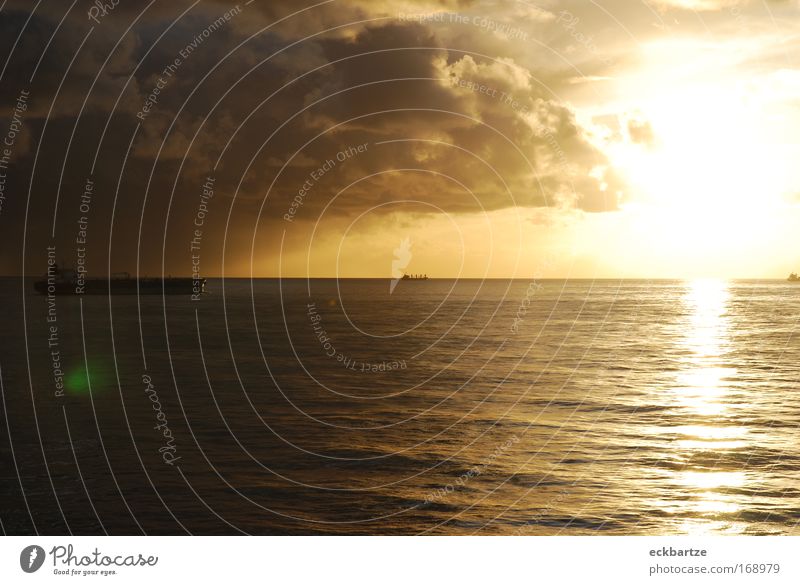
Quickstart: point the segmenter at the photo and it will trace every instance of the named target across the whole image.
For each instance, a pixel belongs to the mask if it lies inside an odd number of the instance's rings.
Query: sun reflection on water
[[[683,297],[688,316],[680,343],[685,362],[675,379],[674,396],[693,424],[670,428],[671,432],[683,435],[674,443],[681,451],[680,456],[686,464],[684,470],[674,472],[674,479],[684,493],[679,513],[683,521],[678,530],[691,534],[736,531],[736,523],[723,521],[721,516],[735,514],[740,509],[735,498],[725,491],[747,484],[747,474],[742,471],[720,471],[692,463],[692,458],[698,456],[707,461],[724,452],[745,447],[746,429],[725,425],[729,407],[730,382],[736,375],[737,369],[726,365],[725,357],[731,347],[730,320],[728,316],[729,286],[726,281],[700,280],[689,283]]]
[[[746,475],[742,472],[730,472],[708,471],[703,472],[693,471],[686,471],[678,473],[683,484],[688,486],[706,489],[724,487],[737,487],[743,485],[746,480]]]

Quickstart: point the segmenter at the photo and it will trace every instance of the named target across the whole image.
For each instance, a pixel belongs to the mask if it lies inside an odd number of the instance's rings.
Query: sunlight
[[[632,92],[622,130],[623,140],[608,147],[610,157],[631,187],[628,200],[633,222],[642,225],[641,236],[654,246],[667,247],[690,262],[729,257],[732,250],[745,250],[744,241],[769,239],[777,220],[786,209],[796,185],[794,123],[795,115],[776,102],[789,81],[773,76],[766,80],[740,71],[740,63],[719,57],[722,48],[684,39],[665,43],[653,43],[646,48],[646,65],[619,85],[623,93]],[[647,131],[638,135],[629,130],[631,121],[644,125]],[[741,55],[756,49],[753,41],[736,48]]]
[[[746,480],[746,475],[742,472],[700,472],[688,471],[680,474],[680,478],[682,483],[691,487],[705,489],[720,487],[734,487],[743,485]]]
[[[692,425],[690,426],[680,427],[675,431],[684,434],[687,438],[676,441],[676,444],[683,449],[734,449],[742,447],[746,445],[745,437],[747,434],[747,429],[740,427],[731,427],[704,425]]]
[[[724,358],[730,347],[730,326],[728,314],[728,304],[730,296],[730,284],[726,281],[703,279],[687,283],[683,296],[683,302],[686,312],[685,332],[679,345],[686,355],[684,368],[676,376],[676,386],[674,390],[678,403],[695,415],[708,417],[709,425],[694,424],[676,428],[686,438],[675,443],[685,454],[685,460],[690,461],[695,453],[703,454],[742,448],[747,445],[743,438],[747,433],[745,428],[722,426],[718,423],[728,408],[726,398],[730,391],[728,380],[735,379],[737,369],[726,365]],[[717,515],[735,513],[740,507],[719,489],[741,486],[747,482],[747,474],[742,471],[712,471],[694,467],[676,473],[676,480],[693,494],[685,506],[688,511],[706,516],[711,520]],[[696,521],[685,525],[685,532],[692,534],[701,533],[709,529],[708,525]],[[727,524],[715,524],[714,532],[731,529]]]
[[[700,495],[700,499],[694,504],[694,508],[697,512],[709,514],[730,513],[736,512],[739,508],[737,504],[729,500],[722,499],[719,494],[711,492],[705,492]]]
[[[729,344],[729,324],[726,315],[729,294],[727,282],[723,281],[703,279],[694,281],[689,285],[684,295],[684,304],[689,312],[687,326],[682,345],[689,353],[685,367],[677,376],[679,399],[688,407],[698,413],[709,415],[722,413],[726,405],[719,399],[727,393],[726,379],[733,378],[737,369],[721,365],[719,358],[726,352]]]

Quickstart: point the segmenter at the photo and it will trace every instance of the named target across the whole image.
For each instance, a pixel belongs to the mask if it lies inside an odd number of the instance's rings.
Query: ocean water
[[[211,280],[208,295],[195,302],[186,297],[58,297],[50,314],[46,298],[34,294],[30,282],[4,278],[0,314],[3,324],[0,358],[2,385],[0,523],[8,534],[565,534],[797,534],[800,515],[800,399],[799,285],[779,281],[481,280],[399,282],[391,293],[388,280]]]

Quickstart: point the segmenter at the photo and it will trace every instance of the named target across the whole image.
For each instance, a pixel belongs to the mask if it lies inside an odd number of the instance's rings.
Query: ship
[[[402,276],[402,280],[428,280],[428,276],[426,274],[420,275],[419,274],[413,275],[405,274]]]
[[[797,273],[794,273],[794,272],[790,274],[787,280],[790,282],[800,282],[800,278]]]
[[[128,272],[116,273],[107,278],[89,278],[79,275],[76,271],[67,269],[63,270],[55,264],[48,267],[48,271],[41,280],[34,282],[34,289],[39,293],[45,295],[157,295],[191,295],[194,300],[205,292],[206,279],[199,277],[171,277],[161,278],[153,277],[133,278]]]

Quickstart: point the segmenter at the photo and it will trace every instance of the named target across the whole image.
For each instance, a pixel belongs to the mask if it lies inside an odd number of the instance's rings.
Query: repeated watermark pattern
[[[327,159],[316,168],[310,172],[292,200],[288,209],[282,218],[288,222],[294,221],[295,216],[300,208],[305,202],[306,198],[317,183],[324,177],[340,164],[363,153],[367,152],[369,145],[368,143],[353,145],[339,151],[332,157]]]
[[[446,498],[451,494],[467,485],[473,479],[483,475],[505,452],[521,440],[517,435],[513,435],[501,445],[498,445],[486,459],[470,468],[458,476],[456,480],[430,492],[425,497],[422,506],[426,506],[432,503],[436,503]]]
[[[214,187],[216,179],[212,176],[208,176],[204,182],[194,218],[192,223],[193,227],[192,236],[189,245],[189,249],[191,253],[191,264],[192,290],[191,299],[194,301],[200,301],[203,290],[201,272],[201,245],[207,216],[209,212],[209,205],[214,196]]]
[[[178,8],[119,0],[90,0],[74,15],[43,25],[37,9],[12,37],[0,78],[27,88],[10,87],[0,137],[0,231],[21,236],[2,264],[25,289],[8,293],[10,321],[0,375],[11,455],[34,449],[0,518],[3,533],[418,533],[498,533],[519,535],[575,531],[571,521],[601,507],[579,530],[637,532],[644,521],[614,510],[613,494],[591,494],[589,476],[625,466],[621,455],[608,464],[598,443],[622,436],[642,420],[656,427],[660,416],[697,421],[716,407],[714,432],[726,432],[718,416],[734,373],[727,289],[675,295],[683,283],[636,282],[646,293],[620,293],[604,283],[597,298],[581,283],[548,280],[552,275],[569,276],[576,259],[545,249],[567,250],[567,239],[589,242],[617,216],[583,205],[584,188],[607,183],[625,130],[607,135],[593,120],[629,120],[602,86],[641,54],[619,57],[628,35],[611,6],[520,2],[460,5],[466,13],[412,10],[432,3],[327,2],[279,9],[267,2],[196,3]],[[682,466],[653,457],[635,471],[669,476],[678,512],[661,526],[715,529],[711,514],[731,527],[794,531],[791,521],[750,509],[757,523],[727,506],[737,495],[725,485],[717,508],[699,501],[701,481],[681,483]],[[67,576],[109,576],[122,567],[137,567],[143,581],[159,560],[155,555],[74,548],[66,543],[48,550],[33,543],[20,551],[19,571]],[[715,5],[714,17],[747,29],[752,5],[734,1]],[[702,453],[719,438],[712,433],[685,450],[687,460],[718,461]],[[652,442],[674,448],[689,430],[672,424]],[[664,327],[652,291],[681,308]],[[39,215],[51,213],[51,194],[56,198],[50,239],[40,237]],[[644,316],[636,348],[627,340],[629,315]],[[675,373],[691,361],[703,393]],[[678,349],[675,328],[695,326],[700,332]],[[115,373],[106,379],[92,371],[90,392],[72,391],[89,381],[92,362]],[[667,344],[654,349],[642,331],[662,334],[670,326]],[[51,447],[62,442],[65,421],[72,460]],[[723,473],[736,474],[751,461],[741,454],[735,471],[719,462]],[[598,254],[579,259],[583,276]],[[770,292],[790,309],[793,299]],[[656,21],[669,11],[659,3]]]
[[[93,21],[96,24],[100,24],[101,20],[114,10],[120,3],[120,0],[95,0],[94,3],[87,12],[88,19]]]
[[[401,240],[400,244],[393,250],[393,258],[391,264],[391,279],[389,287],[390,295],[394,292],[396,286],[406,273],[405,271],[413,256],[411,249],[411,242],[408,237]]]
[[[556,22],[569,34],[572,39],[592,55],[599,58],[602,63],[609,65],[614,62],[608,57],[603,55],[595,41],[594,36],[590,34],[585,34],[581,29],[581,18],[566,10],[562,10],[558,15]]]
[[[496,33],[509,41],[529,41],[529,35],[527,31],[515,26],[501,22],[486,15],[471,15],[449,12],[429,12],[407,13],[400,12],[397,17],[400,22],[433,23],[465,25],[469,25],[492,33]]]
[[[179,50],[177,55],[160,73],[142,106],[135,116],[143,122],[158,103],[162,92],[166,89],[170,82],[177,74],[179,70],[194,52],[209,39],[211,35],[229,23],[233,17],[241,13],[242,9],[238,4],[221,16],[195,36],[192,41]]]
[[[165,463],[171,466],[177,461],[181,459],[177,454],[177,450],[175,438],[169,424],[151,377],[147,374],[142,374],[142,380],[145,394],[152,404],[153,409],[158,423],[153,427],[159,434],[163,441],[163,445],[159,447],[158,451]]]
[[[336,349],[328,333],[323,327],[322,316],[318,311],[315,303],[307,303],[307,315],[313,331],[325,355],[339,363],[343,367],[354,372],[367,373],[387,372],[407,369],[406,359],[394,360],[386,360],[374,362],[367,362],[356,359]]]
[[[8,177],[8,172],[14,150],[18,137],[22,130],[30,96],[30,90],[21,90],[14,105],[10,122],[2,143],[0,147],[0,214],[2,214],[6,199],[6,185]]]

